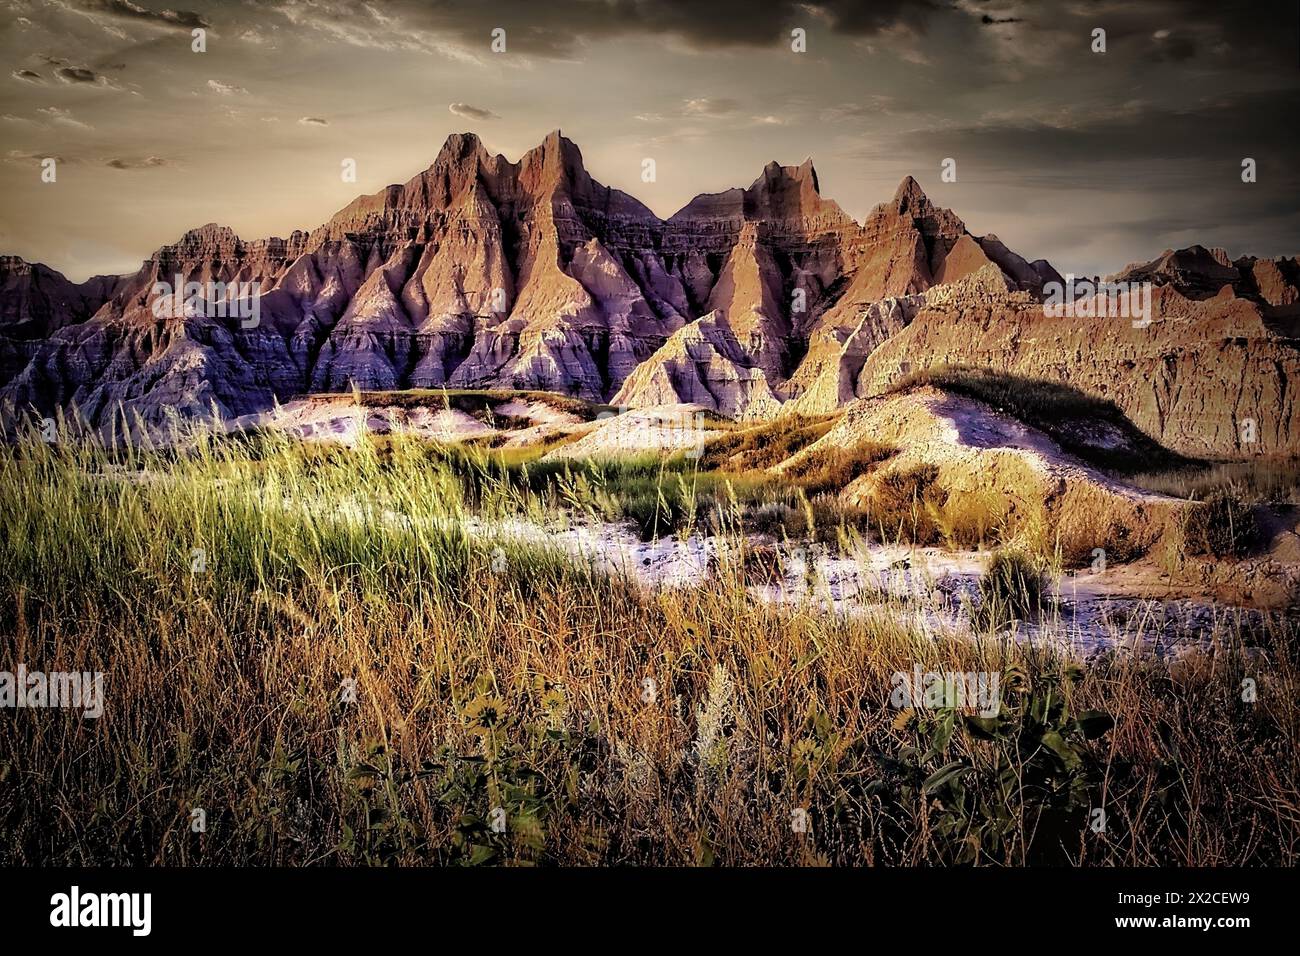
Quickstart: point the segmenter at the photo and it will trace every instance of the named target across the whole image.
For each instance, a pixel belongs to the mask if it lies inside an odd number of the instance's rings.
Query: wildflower
[[[463,713],[473,733],[484,736],[490,735],[500,729],[506,721],[505,704],[501,698],[494,695],[481,694],[466,706]]]

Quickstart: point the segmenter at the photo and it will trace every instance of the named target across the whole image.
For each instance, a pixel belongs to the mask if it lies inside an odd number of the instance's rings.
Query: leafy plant
[[[520,728],[507,716],[504,701],[482,692],[464,707],[462,713],[470,734],[480,738],[481,753],[446,744],[414,768],[404,770],[385,745],[367,747],[365,758],[346,773],[357,789],[360,824],[355,828],[345,825],[340,852],[358,854],[367,864],[390,864],[428,842],[404,809],[418,799],[430,800],[439,819],[450,828],[448,863],[472,866],[491,863],[529,864],[541,861],[546,855],[548,824],[577,802],[579,773],[592,770],[593,743],[586,738],[541,722]],[[538,767],[562,768],[550,775]]]
[[[903,710],[896,726],[911,737],[895,756],[884,758],[896,781],[895,800],[930,817],[931,832],[940,839],[942,852],[956,863],[1000,862],[1009,863],[1045,862],[1063,852],[1067,841],[1082,834],[1100,781],[1100,767],[1087,745],[1112,729],[1113,719],[1099,711],[1071,712],[1066,688],[1081,676],[1077,668],[1045,674],[1030,684],[1021,670],[1011,669],[1002,676],[1002,686],[1011,690],[995,717],[964,715],[954,708],[926,711]],[[882,779],[876,792],[889,792],[890,784]]]

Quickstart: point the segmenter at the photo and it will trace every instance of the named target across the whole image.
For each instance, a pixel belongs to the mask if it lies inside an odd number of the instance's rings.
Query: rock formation
[[[1235,295],[1273,306],[1288,306],[1300,301],[1300,270],[1294,257],[1269,260],[1246,256],[1231,261],[1225,250],[1195,245],[1183,250],[1167,250],[1151,262],[1131,264],[1114,277],[1110,281],[1149,282],[1159,286],[1169,285],[1184,296],[1195,299],[1211,298],[1219,294],[1224,286],[1231,286]]]
[[[891,452],[839,492],[846,505],[873,510],[879,496],[896,497],[898,487],[908,488],[932,507],[951,497],[965,506],[950,518],[951,522],[971,521],[1007,535],[1035,534],[1050,526],[1068,562],[1078,562],[1099,545],[1134,558],[1149,549],[1163,533],[1169,519],[1190,504],[1185,501],[1139,490],[1114,479],[1062,449],[1049,435],[979,401],[924,385],[853,402],[827,434],[775,468],[786,472],[830,450],[855,449],[865,443]],[[970,533],[970,528],[949,530]]]
[[[1108,320],[1053,320],[1042,314],[1043,285],[1062,279],[1049,264],[1020,257],[994,236],[975,237],[955,214],[934,204],[910,177],[860,225],[821,193],[813,163],[766,166],[750,186],[699,196],[664,221],[635,199],[590,178],[577,146],[556,132],[515,162],[490,154],[473,134],[451,135],[431,166],[406,183],[359,197],[318,228],[282,239],[246,241],[217,224],[200,227],[153,254],[135,274],[72,283],[53,270],[12,257],[0,258],[0,407],[72,410],[99,427],[136,421],[160,426],[176,415],[236,418],[309,393],[417,387],[544,389],[593,401],[635,405],[690,403],[738,419],[827,410],[889,388],[909,372],[937,364],[975,364],[1063,381],[1112,399],[1153,436],[1191,453],[1225,456],[1294,450],[1299,442],[1294,388],[1300,272],[1294,259],[1260,260],[1194,247],[1127,268],[1118,278],[1155,284],[1158,316],[1147,329]],[[177,279],[200,292],[183,291],[158,308]]]
[[[1189,456],[1213,458],[1295,454],[1300,447],[1300,418],[1295,385],[1300,369],[1300,343],[1272,327],[1257,302],[1238,297],[1228,287],[1211,299],[1193,300],[1169,284],[1154,289],[1150,324],[1109,316],[1051,316],[1031,294],[1006,291],[997,272],[989,268],[958,283],[933,289],[906,327],[876,348],[865,361],[853,389],[858,396],[882,395],[916,370],[940,365],[980,367],[1028,378],[1060,382],[1113,402],[1142,430],[1168,448]]]

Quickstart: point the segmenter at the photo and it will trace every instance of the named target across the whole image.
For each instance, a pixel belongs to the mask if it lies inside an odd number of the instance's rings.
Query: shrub
[[[809,497],[820,494],[839,493],[850,483],[896,453],[895,448],[870,441],[864,441],[848,448],[825,446],[817,449],[797,463],[786,469],[786,475],[797,482]]]
[[[1067,667],[1031,678],[1017,667],[1001,674],[1001,684],[1008,689],[995,716],[962,715],[952,708],[932,712],[905,712],[899,722],[909,741],[896,756],[887,756],[884,763],[893,773],[873,783],[870,793],[901,808],[927,803],[934,832],[939,838],[945,862],[958,864],[1019,862],[1059,865],[1070,861],[1074,843],[1087,824],[1089,809],[1097,804],[1105,773],[1090,744],[1115,726],[1112,716],[1097,710],[1074,712],[1068,694],[1081,677],[1081,670]]]
[[[989,490],[948,493],[942,507],[930,506],[927,512],[936,529],[941,540],[949,547],[961,549],[973,549],[982,547],[991,537],[1000,537],[1007,522],[1007,506],[1004,498]]]
[[[1219,557],[1239,557],[1247,553],[1257,539],[1259,530],[1252,508],[1243,502],[1235,490],[1226,489],[1215,492],[1201,505],[1189,508],[1185,513],[1183,533],[1189,553]]]
[[[1145,489],[1180,498],[1203,499],[1217,491],[1229,489],[1243,501],[1254,504],[1300,504],[1300,458],[1257,458],[1245,461],[1190,465],[1177,468],[1144,472],[1131,476],[1130,481]]]
[[[800,415],[791,415],[754,427],[741,429],[712,439],[706,444],[698,465],[701,470],[720,470],[730,472],[740,472],[765,469],[775,465],[810,445],[828,432],[834,423],[835,415],[808,417]]]
[[[941,536],[933,515],[945,507],[948,493],[937,485],[939,470],[935,464],[922,464],[909,469],[893,469],[882,474],[871,491],[870,510],[873,524],[886,539],[903,538],[922,545],[935,544]]]
[[[981,580],[979,590],[981,600],[979,613],[988,626],[999,627],[1016,620],[1032,619],[1040,613],[1047,590],[1047,585],[1040,560],[1025,551],[1017,549],[999,549],[993,555],[989,566]]]

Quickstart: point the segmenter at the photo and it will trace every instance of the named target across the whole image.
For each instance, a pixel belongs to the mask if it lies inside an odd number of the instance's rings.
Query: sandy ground
[[[529,401],[522,398],[507,399],[492,410],[504,426],[505,419],[526,419],[529,425],[502,427],[461,411],[429,405],[409,408],[392,405],[358,405],[349,393],[306,396],[260,414],[241,417],[228,425],[232,431],[262,426],[308,440],[332,441],[352,445],[362,433],[388,434],[399,430],[414,436],[445,442],[492,438],[494,447],[525,447],[565,434],[574,438],[551,452],[548,457],[605,457],[663,451],[691,453],[702,450],[704,443],[723,432],[706,426],[705,409],[695,404],[667,405],[602,414],[593,423],[541,401]]]
[[[853,555],[831,554],[821,547],[782,549],[784,573],[777,580],[748,586],[757,599],[795,606],[811,602],[834,614],[886,613],[929,634],[967,634],[978,598],[979,581],[990,557],[988,552],[952,552],[941,549],[870,545]],[[1008,639],[1056,645],[1084,657],[1109,649],[1147,650],[1165,657],[1189,648],[1206,648],[1223,629],[1258,626],[1262,612],[1219,605],[1203,599],[1154,597],[1146,568],[1131,576],[1125,566],[1101,574],[1064,576],[1052,590],[1053,603],[1039,622],[1019,622],[1006,630]],[[514,518],[504,522],[474,522],[474,531],[492,539],[558,547],[571,556],[607,571],[622,573],[651,588],[699,586],[725,556],[726,543],[711,536],[696,535],[643,542],[626,526],[606,524],[568,524],[545,527]],[[755,538],[754,545],[771,547],[773,543]]]
[[[528,420],[530,424],[522,428],[497,427],[463,411],[431,405],[408,408],[395,405],[359,405],[347,394],[331,394],[297,399],[264,413],[240,418],[229,424],[232,431],[262,426],[308,440],[331,441],[351,445],[365,432],[381,435],[400,432],[435,441],[454,442],[500,436],[500,445],[510,447],[534,444],[556,433],[590,427],[576,416],[539,401],[508,400],[494,409],[496,415]]]
[[[594,428],[582,437],[549,453],[549,458],[604,457],[659,451],[702,453],[705,443],[723,432],[708,427],[703,406],[688,404],[678,404],[632,409],[615,416],[598,419]]]
[[[1085,654],[1122,644],[1153,646],[1196,644],[1223,625],[1225,614],[1257,621],[1260,613],[1226,606],[1279,606],[1262,582],[1279,582],[1276,590],[1286,601],[1282,577],[1300,575],[1300,515],[1291,514],[1269,531],[1270,551],[1242,562],[1202,563],[1184,583],[1174,585],[1153,559],[1063,576],[1054,588],[1049,622],[1017,624],[1015,638],[1067,644]],[[545,402],[514,398],[495,406],[494,415],[528,426],[505,428],[458,410],[437,407],[359,406],[349,394],[300,398],[259,417],[255,423],[307,438],[352,443],[365,431],[382,434],[398,430],[444,442],[491,438],[496,446],[525,446],[562,432],[573,437],[546,457],[596,457],[652,451],[693,452],[716,434],[699,406],[681,405],[636,409],[586,422]],[[750,587],[756,598],[782,603],[814,601],[837,613],[885,612],[908,617],[925,629],[962,631],[968,628],[988,553],[874,545],[848,557],[809,545],[781,549],[780,575]],[[981,404],[930,389],[856,407],[816,444],[850,445],[864,437],[884,437],[905,449],[899,455],[918,461],[961,462],[987,477],[990,453],[1020,455],[1037,470],[1062,481],[1087,482],[1119,497],[1148,504],[1179,501],[1126,486],[1065,453],[1047,436]],[[545,527],[517,519],[489,524],[472,519],[473,530],[488,537],[550,545],[604,569],[625,574],[651,587],[694,586],[726,559],[724,542],[702,535],[643,542],[626,526],[577,522]],[[755,539],[754,545],[773,549],[773,543]]]

